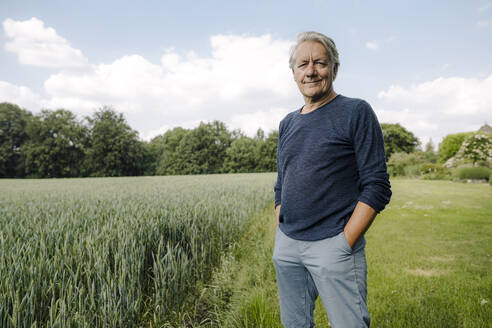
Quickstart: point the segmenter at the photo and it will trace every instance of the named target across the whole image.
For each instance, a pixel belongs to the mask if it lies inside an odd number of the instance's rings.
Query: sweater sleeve
[[[282,133],[282,121],[279,126],[279,131],[277,149],[277,160],[276,158],[277,164],[277,178],[276,183],[274,187],[275,197],[275,208],[279,205],[281,204],[281,200],[282,180],[281,167],[279,161],[279,154],[280,144]]]
[[[389,202],[392,194],[387,170],[383,136],[380,125],[374,112],[367,102],[361,101],[358,105],[353,117],[351,126],[353,139],[353,143],[360,182],[359,188],[360,192],[358,200],[370,206],[377,212],[382,211]]]
[[[281,179],[279,174],[278,173],[276,183],[274,187],[275,195],[275,208],[279,205],[281,204]]]

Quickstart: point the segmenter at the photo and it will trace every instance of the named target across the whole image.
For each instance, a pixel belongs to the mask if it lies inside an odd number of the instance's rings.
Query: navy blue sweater
[[[362,100],[339,95],[329,103],[307,114],[301,114],[299,110],[290,113],[280,122],[277,159],[278,174],[275,188],[275,206],[280,205],[279,227],[286,235],[299,240],[318,240],[334,236],[341,232],[348,221],[358,201],[365,203],[378,212],[384,209],[391,196],[389,177],[387,173],[382,131],[375,114],[369,104]]]

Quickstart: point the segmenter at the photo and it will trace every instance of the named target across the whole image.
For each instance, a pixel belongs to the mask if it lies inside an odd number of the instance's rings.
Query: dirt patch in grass
[[[442,270],[432,269],[424,269],[418,268],[416,269],[407,269],[406,272],[416,276],[422,276],[427,277],[440,276],[446,274],[447,274],[447,272]]]

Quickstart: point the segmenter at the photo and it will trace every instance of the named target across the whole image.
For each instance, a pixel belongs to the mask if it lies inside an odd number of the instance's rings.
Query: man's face
[[[295,53],[295,61],[293,69],[294,80],[295,80],[302,95],[306,98],[314,100],[321,98],[329,93],[332,87],[333,79],[333,72],[331,63],[329,63],[327,52],[323,45],[318,42],[312,41],[305,41],[298,46]]]

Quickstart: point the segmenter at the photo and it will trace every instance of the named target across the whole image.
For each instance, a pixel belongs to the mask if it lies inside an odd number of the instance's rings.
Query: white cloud
[[[180,124],[176,125],[169,125],[167,124],[163,125],[156,129],[151,130],[147,132],[144,132],[141,136],[142,139],[148,141],[155,137],[163,134],[169,130],[172,130],[173,128],[180,127],[186,129],[193,129],[199,126],[201,122],[207,123],[210,121],[196,120],[190,120],[192,121],[181,122]]]
[[[377,50],[379,47],[378,43],[375,41],[367,41],[369,42],[365,42],[367,43],[365,44],[368,49],[373,50]]]
[[[32,91],[28,88],[23,86],[18,86],[4,81],[0,81],[0,102],[9,102],[18,105],[23,108],[29,109],[33,109],[38,110],[44,107],[45,103],[42,99],[40,95]]]
[[[391,35],[383,39],[375,40],[371,41],[367,41],[365,44],[366,48],[370,49],[371,50],[376,51],[380,49],[386,45],[391,43],[398,39],[397,36]]]
[[[490,21],[486,20],[481,20],[479,21],[478,21],[476,25],[478,26],[476,27],[483,28],[488,28],[486,27],[490,26]]]
[[[16,22],[9,19],[4,22],[4,28],[11,41],[5,46],[11,51],[17,51],[21,62],[38,66],[64,62],[58,72],[50,76],[44,83],[45,95],[43,100],[39,95],[29,95],[24,87],[14,87],[18,95],[24,89],[25,101],[11,96],[12,101],[20,104],[25,103],[29,110],[37,111],[41,102],[45,108],[65,108],[82,117],[105,105],[111,106],[116,110],[124,113],[129,123],[146,140],[177,126],[194,129],[201,121],[208,122],[218,120],[225,122],[230,129],[240,128],[249,135],[253,135],[260,126],[267,132],[278,127],[280,121],[288,111],[300,107],[303,102],[288,66],[288,55],[292,41],[276,39],[268,34],[259,36],[237,35],[215,35],[210,38],[211,52],[208,56],[200,56],[192,51],[179,51],[172,47],[165,50],[159,63],[153,63],[139,55],[123,56],[109,63],[90,65],[80,51],[71,48],[66,40],[58,36],[53,28],[47,27],[39,20],[35,18],[24,22]],[[53,57],[60,49],[66,52],[65,60]],[[64,68],[85,65],[84,70],[68,70]]]
[[[267,111],[259,111],[237,115],[232,117],[228,123],[228,127],[230,127],[233,129],[240,129],[248,135],[251,136],[255,134],[259,127],[265,131],[270,131],[278,129],[279,122],[293,109],[289,108],[272,108]]]
[[[80,50],[72,48],[68,42],[56,33],[55,29],[48,27],[44,27],[44,22],[34,17],[25,21],[15,21],[11,19],[7,19],[2,23],[6,37],[11,40],[5,44],[4,49],[17,54],[19,62],[22,64],[41,67],[58,68],[77,68],[84,67],[88,65],[87,59]]]
[[[292,109],[282,108],[271,108],[270,110],[264,111],[259,111],[235,115],[224,121],[229,131],[239,129],[248,136],[254,136],[259,128],[266,132],[277,130],[280,122]],[[167,131],[179,126],[186,129],[192,129],[198,127],[201,122],[207,123],[212,121],[210,120],[191,120],[175,125],[170,125],[166,124],[141,135],[142,139],[149,141],[156,136],[164,134]]]
[[[288,50],[291,45],[290,41],[276,40],[269,35],[257,36],[217,35],[210,38],[212,50],[211,57],[201,57],[192,52],[182,54],[171,48],[164,53],[159,64],[153,64],[141,56],[137,55],[122,57],[109,64],[94,65],[83,73],[65,71],[52,75],[45,83],[45,88],[53,107],[65,107],[84,115],[105,104],[114,106],[115,110],[125,112],[132,126],[141,131],[141,135],[149,139],[157,132],[192,121],[205,121],[220,120],[233,127],[241,127],[249,131],[251,124],[247,124],[246,120],[256,120],[254,133],[259,126],[277,128],[281,115],[273,113],[277,107],[294,109],[302,102],[288,67]],[[259,122],[255,119],[259,114],[265,121]],[[276,122],[269,122],[269,117],[275,117]],[[240,125],[237,117],[243,117]]]
[[[454,77],[448,78],[441,78],[407,87],[395,85],[378,94],[379,103],[375,104],[375,108],[381,122],[399,123],[417,135],[424,144],[431,137],[435,143],[440,142],[445,135],[452,133],[477,130],[485,121],[492,122],[492,75],[482,79]]]

